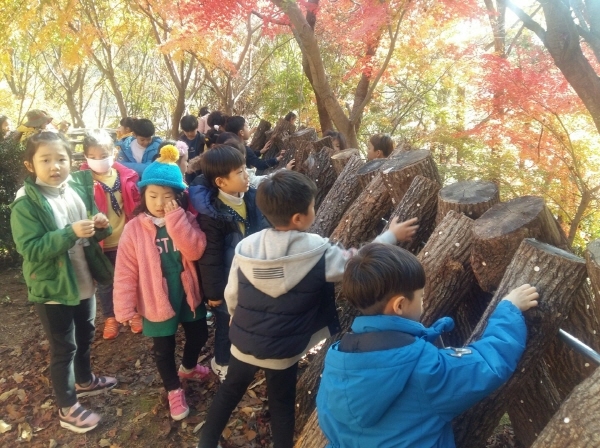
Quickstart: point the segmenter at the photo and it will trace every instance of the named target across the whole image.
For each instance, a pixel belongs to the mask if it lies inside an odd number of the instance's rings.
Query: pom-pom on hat
[[[169,187],[179,191],[184,191],[187,187],[183,180],[180,168],[176,163],[179,159],[179,150],[173,145],[167,145],[160,149],[160,156],[143,171],[141,180],[138,184],[139,188],[149,185],[157,185]]]

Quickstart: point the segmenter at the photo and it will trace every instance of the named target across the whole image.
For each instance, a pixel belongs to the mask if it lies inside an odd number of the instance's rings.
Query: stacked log
[[[327,147],[322,147],[319,151],[310,155],[306,162],[306,175],[312,179],[316,184],[318,189],[315,198],[315,210],[317,211],[336,180],[338,176],[332,165],[331,158],[334,153],[334,149]]]
[[[600,240],[594,240],[587,245],[585,255],[589,278],[596,298],[600,301]]]
[[[280,151],[285,149],[285,144],[290,137],[295,131],[295,125],[283,119],[280,119],[272,130],[266,133],[271,143],[269,150],[264,155],[265,159],[276,157]]]
[[[331,157],[331,160],[334,170],[340,175],[347,163],[355,156],[360,156],[359,149],[349,149],[343,150],[336,153]]]
[[[363,189],[379,174],[381,167],[385,164],[386,160],[384,159],[376,159],[366,163],[358,170],[357,175],[358,180],[361,185]]]
[[[271,130],[271,123],[265,120],[261,119],[259,124],[254,134],[250,144],[251,149],[255,151],[260,151],[264,147],[268,140],[267,131]]]
[[[500,202],[498,187],[493,182],[481,181],[464,181],[454,183],[445,187],[440,190],[437,204],[438,208],[437,217],[437,224],[445,217],[449,210],[453,210],[464,214],[472,219],[477,219],[485,212],[494,205]]]

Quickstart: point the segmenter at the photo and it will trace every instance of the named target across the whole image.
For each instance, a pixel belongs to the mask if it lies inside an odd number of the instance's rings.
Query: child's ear
[[[215,179],[215,183],[218,188],[222,188],[224,185],[224,179],[222,177],[218,177]]]
[[[290,222],[294,225],[299,225],[301,222],[302,218],[301,213],[295,213],[291,218]]]
[[[28,161],[24,161],[24,164],[27,170],[32,173],[35,173],[34,169],[33,164]]]
[[[407,298],[402,295],[398,295],[391,298],[388,302],[384,310],[384,314],[401,316],[405,313],[404,309],[409,301]]]

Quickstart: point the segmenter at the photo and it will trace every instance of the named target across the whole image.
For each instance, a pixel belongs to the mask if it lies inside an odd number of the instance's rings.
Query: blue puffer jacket
[[[131,136],[123,139],[114,145],[120,148],[120,149],[116,160],[123,165],[137,172],[141,180],[143,172],[148,165],[153,162],[154,158],[159,154],[158,147],[162,143],[162,139],[158,137],[153,137],[151,142],[146,149],[143,155],[141,163],[138,163],[134,157],[131,148],[131,143],[136,137]]]
[[[218,190],[207,182],[204,175],[199,175],[193,182],[189,189],[189,197],[192,204],[198,213],[197,221],[207,237],[207,245],[203,255],[198,262],[203,292],[203,297],[207,300],[223,300],[225,287],[227,282],[236,246],[244,237],[264,229],[270,226],[256,205],[255,200],[256,190],[251,188],[244,195],[247,211],[247,218],[250,225],[246,230],[246,235],[242,234],[237,223],[218,197]]]
[[[446,448],[455,446],[451,423],[453,419],[498,388],[511,376],[525,348],[527,330],[522,313],[510,302],[502,301],[489,319],[487,327],[481,339],[468,346],[472,353],[459,357],[451,356],[454,351],[450,349],[439,349],[430,342],[454,326],[451,318],[441,318],[430,328],[426,328],[420,323],[399,317],[382,315],[357,317],[352,326],[353,333],[362,333],[391,330],[409,334],[418,338],[411,345],[388,350],[357,353],[341,353],[338,342],[328,350],[317,400],[319,424],[330,443],[329,447],[359,448],[370,447],[386,448],[393,447]]]

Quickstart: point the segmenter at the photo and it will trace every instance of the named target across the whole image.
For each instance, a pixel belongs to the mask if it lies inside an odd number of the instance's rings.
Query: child
[[[246,148],[246,166],[250,168],[254,167],[259,170],[265,170],[278,164],[283,158],[285,151],[281,151],[279,155],[275,158],[268,159],[264,160],[259,158],[251,148],[246,144],[248,139],[250,138],[250,131],[245,119],[239,116],[228,117],[225,127],[225,131],[237,135],[244,144]]]
[[[161,149],[161,156],[146,169],[139,184],[142,199],[137,216],[126,225],[120,241],[115,274],[115,315],[118,322],[128,322],[136,313],[136,308],[143,317],[143,334],[153,338],[153,352],[158,370],[168,395],[170,414],[174,420],[181,420],[190,413],[180,379],[202,381],[211,372],[208,368],[197,364],[198,356],[208,337],[205,307],[201,299],[196,268],[194,261],[202,257],[206,244],[206,237],[191,214],[184,211],[180,202],[185,187],[180,170],[176,164],[179,154],[173,146],[167,146]],[[181,364],[177,372],[175,361],[175,335],[180,322],[183,327],[186,339]]]
[[[347,148],[347,144],[345,136],[342,133],[331,130],[327,130],[323,135],[323,137],[327,137],[327,136],[331,137],[333,141],[332,145],[334,150],[337,151],[345,150]]]
[[[344,250],[315,234],[305,233],[315,219],[314,204],[316,189],[314,182],[302,174],[293,171],[281,170],[262,182],[257,191],[257,205],[274,227],[252,235],[237,245],[225,293],[225,297],[232,319],[230,328],[231,356],[228,373],[209,410],[199,444],[200,448],[215,448],[231,414],[259,369],[265,370],[274,446],[278,448],[291,448],[293,444],[297,364],[305,353],[319,342],[339,330],[333,282],[341,280],[345,264],[355,250]],[[392,243],[410,238],[416,230],[413,220],[402,223],[395,220],[390,223],[390,229],[376,240]]]
[[[104,130],[92,130],[84,137],[83,148],[86,162],[81,165],[82,170],[91,169],[94,182],[94,195],[96,205],[100,211],[107,216],[112,228],[112,235],[103,241],[103,249],[104,253],[114,267],[116,260],[118,244],[126,222],[132,218],[134,210],[141,200],[137,187],[138,176],[136,172],[114,161],[115,148],[111,136]],[[113,283],[98,286],[96,295],[101,304],[105,319],[103,338],[108,340],[115,339],[119,334],[119,326],[114,314],[113,299]],[[139,334],[142,330],[142,320],[139,314],[132,319],[131,331]]]
[[[295,112],[291,111],[284,117],[284,120],[288,121],[291,125],[294,125],[297,118],[297,116]]]
[[[198,263],[204,295],[212,309],[216,319],[214,357],[211,361],[211,366],[222,382],[226,375],[230,357],[229,324],[230,319],[224,299],[224,293],[235,247],[243,238],[269,226],[255,204],[255,190],[249,187],[249,180],[243,155],[236,149],[229,146],[217,145],[203,154],[201,161],[202,175],[196,178],[189,190],[191,203],[198,212],[198,220],[201,228],[206,232],[207,240],[206,251]]]
[[[499,387],[511,376],[524,350],[526,342],[526,328],[522,312],[537,305],[538,294],[535,288],[525,284],[515,289],[501,301],[489,320],[482,338],[468,346],[460,357],[453,348],[440,349],[431,343],[444,331],[450,331],[454,326],[451,318],[442,318],[427,329],[420,322],[425,274],[417,258],[401,248],[377,244],[365,245],[348,263],[342,282],[342,295],[364,315],[355,318],[352,329],[328,350],[317,399],[319,426],[333,447],[455,447],[451,420]]]
[[[159,137],[154,136],[155,128],[152,122],[147,119],[137,119],[133,121],[132,128],[134,136],[127,137],[115,144],[120,148],[118,155],[117,160],[126,167],[134,170],[140,177],[146,168],[153,160],[158,153],[158,148],[161,142]]]
[[[119,122],[119,126],[116,130],[116,136],[119,141],[131,136],[133,136],[132,128],[133,128],[134,119],[130,117],[124,117]]]
[[[387,134],[376,134],[370,137],[368,144],[367,159],[369,161],[381,158],[386,158],[392,153],[393,149],[393,141],[391,137]]]
[[[188,147],[188,158],[192,159],[200,155],[204,151],[205,143],[204,138],[205,138],[204,134],[198,131],[198,119],[192,115],[186,115],[180,119],[180,125],[182,132],[178,138],[178,140],[183,141]]]
[[[92,193],[93,181],[90,171],[70,173],[71,155],[70,144],[62,135],[52,132],[42,132],[29,138],[24,154],[25,166],[30,173],[12,205],[11,222],[12,234],[18,251],[23,257],[23,271],[28,290],[28,298],[34,305],[50,344],[50,375],[57,402],[61,427],[82,434],[95,428],[101,419],[99,415],[83,408],[77,398],[99,394],[112,388],[118,383],[115,378],[94,375],[91,370],[90,351],[95,332],[94,321],[95,317],[94,280],[103,284],[112,282],[112,269],[98,242],[111,234],[108,218],[97,211]]]

